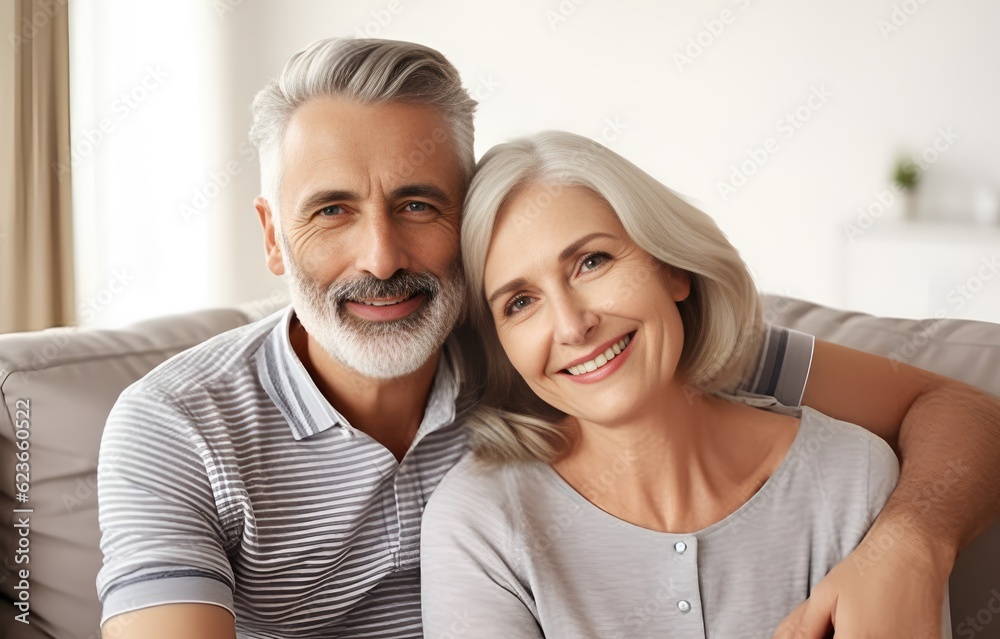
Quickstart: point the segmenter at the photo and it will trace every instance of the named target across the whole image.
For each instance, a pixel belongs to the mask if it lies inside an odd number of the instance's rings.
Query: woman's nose
[[[565,293],[551,300],[554,311],[554,336],[556,341],[563,344],[576,345],[583,344],[598,325],[601,317],[587,301],[572,293]]]

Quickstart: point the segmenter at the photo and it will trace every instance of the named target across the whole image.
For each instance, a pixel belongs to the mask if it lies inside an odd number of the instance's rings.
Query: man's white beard
[[[366,377],[381,380],[398,378],[416,371],[439,349],[462,316],[465,290],[461,267],[457,264],[443,281],[428,273],[396,273],[387,281],[369,275],[331,284],[326,289],[303,272],[293,257],[286,243],[280,238],[291,299],[297,317],[305,329],[330,357]],[[394,297],[421,289],[427,298],[420,308],[402,319],[382,322],[367,321],[349,313],[345,305],[345,299],[356,299],[354,294],[365,292],[368,297]]]

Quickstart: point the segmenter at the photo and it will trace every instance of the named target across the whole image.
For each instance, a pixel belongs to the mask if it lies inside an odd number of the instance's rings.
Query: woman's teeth
[[[603,353],[591,360],[568,368],[567,371],[574,376],[594,371],[604,366],[616,356],[622,352],[631,340],[631,334],[629,334],[610,347]]]

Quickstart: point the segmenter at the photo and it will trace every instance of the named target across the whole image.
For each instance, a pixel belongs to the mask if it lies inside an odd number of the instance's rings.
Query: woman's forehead
[[[533,271],[558,262],[567,248],[580,239],[589,235],[600,234],[624,240],[629,239],[616,214],[607,202],[585,187],[569,186],[534,185],[520,191],[501,211],[494,228],[485,262],[484,280],[488,284],[496,284],[501,279],[509,279],[514,271]]]
[[[621,223],[612,207],[599,195],[585,186],[535,182],[521,188],[510,197],[501,209],[494,225],[491,244],[495,242],[502,236],[512,235],[516,238],[536,237],[543,231],[569,231],[582,225],[621,228]]]

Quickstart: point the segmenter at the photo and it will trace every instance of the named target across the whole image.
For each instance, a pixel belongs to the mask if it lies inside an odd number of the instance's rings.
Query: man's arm
[[[954,556],[1000,516],[1000,433],[1000,399],[966,384],[881,357],[817,340],[803,403],[833,417],[864,426],[887,441],[899,454],[902,464],[900,482],[878,520],[907,516],[906,527],[920,533],[931,545],[947,547]]]
[[[234,618],[227,609],[207,604],[173,604],[153,607],[114,616],[106,621],[102,627],[102,636],[120,639],[174,639],[179,636],[188,639],[236,639]]]
[[[941,602],[957,553],[1000,516],[1000,404],[1000,400],[971,386],[903,364],[816,339],[812,363],[802,403],[838,419],[862,425],[889,442],[902,459],[899,484],[860,546],[818,585],[809,600],[790,617],[784,632],[801,623],[802,638],[822,637],[831,620],[841,636],[897,636],[920,637],[940,636]]]
[[[219,469],[222,464],[201,457],[206,449],[194,421],[176,400],[139,385],[123,392],[112,410],[102,436],[98,472],[98,498],[104,562],[97,579],[98,595],[103,605],[103,636],[133,639],[152,637],[234,637],[233,594],[235,579],[224,547],[227,543],[206,462]],[[199,631],[181,632],[176,629],[189,627]]]

